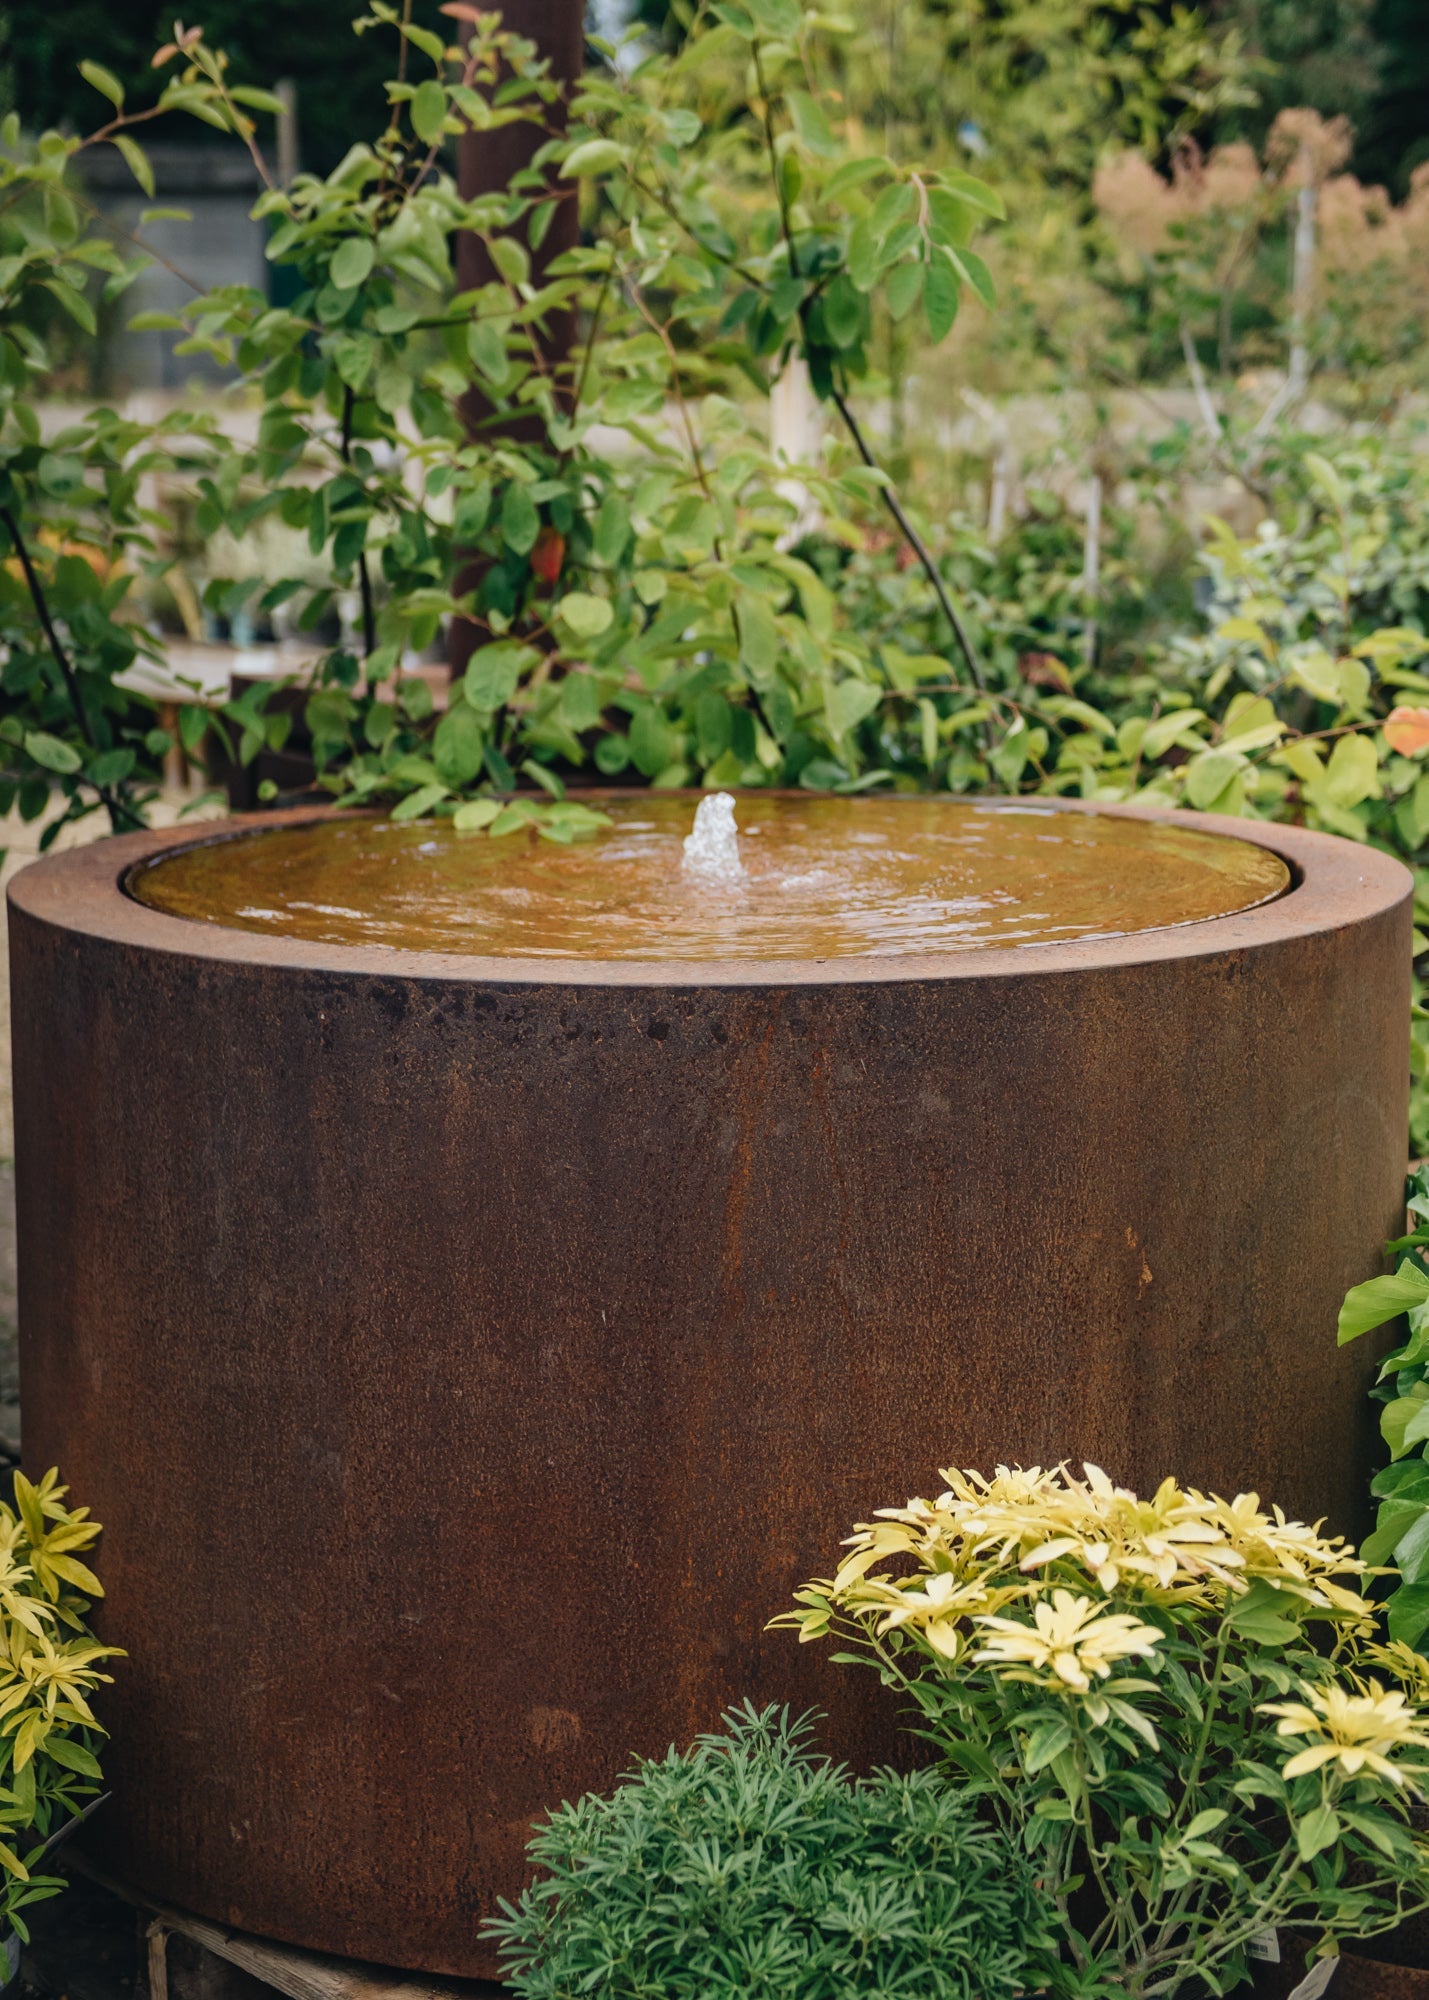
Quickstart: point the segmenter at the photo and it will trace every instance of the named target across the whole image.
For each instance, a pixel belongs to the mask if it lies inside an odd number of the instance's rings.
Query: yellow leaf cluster
[[[857,1527],[835,1578],[809,1587],[788,1620],[806,1640],[823,1636],[835,1616],[853,1617],[881,1639],[900,1631],[948,1667],[974,1657],[991,1664],[1021,1658],[1071,1687],[1088,1687],[1107,1659],[1146,1650],[1148,1629],[1133,1616],[1106,1620],[1107,1596],[1167,1611],[1179,1608],[1219,1615],[1257,1584],[1279,1593],[1294,1616],[1316,1616],[1359,1627],[1372,1618],[1372,1608],[1355,1587],[1366,1568],[1346,1543],[1262,1507],[1254,1493],[1228,1500],[1165,1480],[1148,1500],[1114,1484],[1099,1468],[1088,1464],[1078,1478],[1067,1468],[999,1468],[991,1478],[969,1471],[943,1470],[948,1489],[932,1502],[918,1497]]]

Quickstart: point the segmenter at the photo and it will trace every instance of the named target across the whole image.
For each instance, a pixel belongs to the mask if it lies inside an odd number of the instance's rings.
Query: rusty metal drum
[[[103,1633],[130,1650],[106,1705],[113,1799],[93,1831],[97,1859],[136,1886],[216,1920],[298,1945],[434,1972],[492,1976],[479,1919],[522,1884],[524,1837],[539,1813],[709,1725],[739,1697],[822,1708],[828,1744],[860,1764],[890,1756],[897,1731],[878,1687],[765,1624],[868,1511],[936,1485],[938,1466],[1091,1459],[1131,1484],[1170,1474],[1360,1528],[1373,1438],[1363,1392],[1373,1357],[1333,1342],[1342,1291],[1373,1272],[1402,1211],[1411,879],[1377,851],[1290,828],[1149,814],[1255,843],[1286,859],[1289,891],[1246,912],[1124,937],[904,956],[660,962],[469,956],[258,935],[146,908],[126,892],[126,872],[194,834],[135,834],[38,862],[10,888],[25,1463],[57,1464],[105,1525]]]

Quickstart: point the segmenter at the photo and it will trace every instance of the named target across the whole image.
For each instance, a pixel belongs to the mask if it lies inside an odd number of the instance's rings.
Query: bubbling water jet
[[[702,799],[697,809],[692,832],[684,839],[682,866],[687,873],[705,883],[733,886],[745,881],[745,872],[740,856],[734,796],[722,792]]]

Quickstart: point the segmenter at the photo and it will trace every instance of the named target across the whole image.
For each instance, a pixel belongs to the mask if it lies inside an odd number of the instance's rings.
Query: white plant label
[[[1288,2000],[1318,2000],[1328,1986],[1339,1964],[1338,1956],[1320,1958],[1310,1968],[1306,1975],[1288,1996]]]

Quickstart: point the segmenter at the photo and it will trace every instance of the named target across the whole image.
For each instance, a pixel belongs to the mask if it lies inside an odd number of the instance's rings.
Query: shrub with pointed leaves
[[[1297,1929],[1313,1947],[1387,1928],[1429,1902],[1429,1848],[1410,1817],[1429,1780],[1429,1718],[1420,1707],[1427,1667],[1405,1646],[1379,1642],[1376,1612],[1359,1590],[1366,1565],[1349,1546],[1242,1495],[1228,1501],[1166,1481],[1145,1501],[1088,1465],[1083,1472],[999,1469],[993,1478],[947,1470],[942,1496],[884,1510],[854,1533],[836,1576],[800,1591],[797,1609],[776,1620],[810,1642],[833,1636],[914,1706],[920,1730],[1016,1849],[1033,1857],[1054,1911],[1060,1954],[1047,1986],[1055,1994],[1171,1995],[1186,1986],[1220,1995],[1245,1978],[1247,1944],[1267,1926]]]
[[[12,1926],[24,1940],[28,1935],[22,1912],[30,1904],[57,1894],[64,1882],[41,1868],[48,1849],[98,1795],[101,1773],[97,1753],[104,1733],[93,1714],[88,1697],[111,1678],[102,1665],[120,1652],[95,1640],[85,1623],[92,1599],[103,1595],[99,1581],[83,1559],[102,1532],[85,1507],[67,1507],[67,1491],[52,1468],[37,1485],[15,1472],[13,1507],[0,1502],[0,1930]]]
[[[564,2000],[595,1992],[605,2000],[744,2000],[758,1994],[801,2000],[1003,2000],[1037,1988],[1050,1940],[1031,1865],[976,1819],[958,1788],[928,1770],[908,1776],[885,1770],[858,1781],[814,1751],[810,1719],[746,1704],[688,1750],[638,1764],[612,1795],[565,1805],[536,1833],[529,1854],[542,1873],[518,1903],[486,1927],[502,1949],[504,1977],[522,2000]]]

